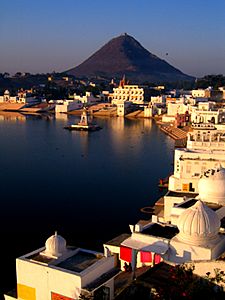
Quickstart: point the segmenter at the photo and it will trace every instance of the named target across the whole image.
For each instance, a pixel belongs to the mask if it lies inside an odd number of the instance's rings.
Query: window
[[[188,164],[186,167],[186,173],[190,174],[191,172],[191,164]]]

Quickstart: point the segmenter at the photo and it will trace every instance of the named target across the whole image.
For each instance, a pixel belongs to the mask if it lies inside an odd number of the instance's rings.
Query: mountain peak
[[[112,39],[86,60],[78,66],[67,71],[67,73],[79,77],[86,77],[90,78],[98,76],[109,78],[115,77],[120,79],[125,73],[128,78],[138,82],[143,81],[149,81],[156,82],[165,81],[190,80],[193,78],[183,73],[147,50],[133,37],[125,33],[124,33],[119,36]]]

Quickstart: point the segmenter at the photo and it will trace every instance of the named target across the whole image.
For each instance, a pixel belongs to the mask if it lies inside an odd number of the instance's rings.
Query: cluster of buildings
[[[101,253],[91,250],[68,246],[66,240],[57,233],[48,238],[44,246],[16,259],[17,288],[14,293],[5,295],[6,300],[22,299],[27,300],[54,300],[58,299],[71,300],[92,296],[110,300],[115,298],[116,284],[129,266],[133,273],[144,267],[152,268],[157,264],[164,262],[171,265],[190,264],[195,266],[195,273],[201,276],[205,276],[206,272],[213,272],[214,269],[225,270],[225,140],[225,131],[216,128],[214,123],[199,123],[193,125],[192,131],[188,133],[187,148],[175,149],[174,160],[174,172],[169,178],[168,192],[160,200],[162,205],[156,206],[150,220],[140,220],[135,224],[129,225],[130,233],[124,233],[103,244],[104,251]]]
[[[4,96],[0,96],[0,103],[16,104],[35,104],[39,102],[39,100],[35,97],[33,95],[33,91],[31,90],[21,90],[23,89],[19,90],[16,96],[11,96],[9,90],[5,90],[5,91],[3,95]]]
[[[124,116],[134,111],[140,110],[139,117],[151,118],[157,115],[161,115],[163,124],[173,124],[177,127],[182,127],[191,122],[200,123],[213,123],[218,127],[225,123],[225,109],[222,102],[225,98],[225,88],[221,87],[217,90],[213,90],[210,86],[206,89],[188,90],[189,91],[179,90],[166,90],[164,86],[160,86],[152,87],[129,84],[124,76],[117,86],[113,80],[109,85],[111,90],[102,90],[99,94],[94,96],[91,92],[87,91],[82,96],[78,92],[72,93],[67,99],[47,100],[49,106],[57,113],[67,113],[76,110],[81,110],[84,106],[89,107],[101,104],[98,109],[102,110],[110,104],[111,108],[116,110],[116,116]],[[42,102],[47,102],[42,98],[38,98],[32,94],[32,90],[19,90],[16,96],[11,96],[7,89],[2,97],[0,95],[0,103],[9,104],[23,104],[27,106],[36,105]],[[59,80],[67,83],[71,80],[69,77],[64,77]],[[90,81],[89,88],[96,88],[95,84]],[[50,82],[54,79],[50,75],[48,81]],[[101,106],[105,103],[105,107]],[[12,105],[9,109],[12,110]]]
[[[165,100],[167,110],[166,114],[162,118],[162,122],[167,123],[172,122],[177,123],[177,127],[178,126],[182,125],[184,115],[189,122],[200,123],[207,123],[220,124],[224,123],[225,119],[225,111],[222,103],[225,98],[225,92],[224,88],[220,88],[216,92],[210,87],[206,89],[201,89],[189,91],[182,91],[182,94],[178,97],[166,97]]]

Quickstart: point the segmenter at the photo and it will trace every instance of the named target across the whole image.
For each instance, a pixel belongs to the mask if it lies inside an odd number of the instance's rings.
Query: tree
[[[220,285],[220,284],[225,282],[225,273],[216,268],[214,271],[214,275],[211,275],[209,271],[204,278],[193,274],[194,266],[188,266],[184,264],[175,267],[170,269],[170,276],[169,280],[171,284],[168,285],[168,288],[160,289],[156,289],[158,293],[156,296],[159,296],[160,299],[171,299],[175,300],[184,299],[217,299],[225,299],[225,293]]]
[[[23,75],[22,74],[21,72],[17,72],[17,74],[16,72],[14,76],[18,78],[19,78]]]
[[[195,88],[200,88],[205,89],[210,86],[214,88],[214,89],[218,89],[218,87],[225,86],[225,76],[221,75],[223,74],[218,74],[216,75],[207,75],[202,78],[198,79],[195,83]]]

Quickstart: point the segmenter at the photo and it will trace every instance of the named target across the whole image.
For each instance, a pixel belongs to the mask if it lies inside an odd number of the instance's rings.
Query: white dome
[[[10,94],[9,90],[5,90],[4,95],[9,95]]]
[[[53,235],[47,239],[45,244],[46,248],[45,251],[45,255],[47,255],[57,257],[61,256],[66,250],[66,240],[61,236],[56,233],[58,232],[55,232],[55,235]]]
[[[180,216],[177,224],[179,231],[177,237],[187,243],[197,245],[208,244],[208,242],[217,238],[220,227],[220,222],[219,218],[215,212],[204,204],[202,201],[198,200],[193,206],[185,210]]]
[[[221,167],[217,169],[211,169],[204,173],[204,175],[200,179],[198,185],[199,193],[199,197],[202,201],[207,202],[215,203],[223,205],[225,205],[225,169]]]

